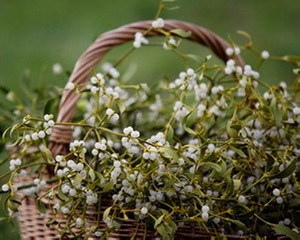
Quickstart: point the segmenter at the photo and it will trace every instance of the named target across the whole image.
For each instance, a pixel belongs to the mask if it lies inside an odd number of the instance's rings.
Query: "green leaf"
[[[111,206],[107,208],[106,208],[104,212],[103,213],[103,219],[106,219],[109,215],[112,208],[112,206]]]
[[[289,206],[292,207],[300,207],[300,198],[298,197],[299,198],[294,198],[289,200]]]
[[[6,95],[6,99],[9,101],[13,102],[16,101],[17,97],[16,99],[16,95],[15,92],[11,91],[9,91]]]
[[[124,220],[128,220],[129,219],[126,213],[127,212],[123,212],[123,218]]]
[[[165,146],[163,147],[162,148],[161,146],[160,151],[163,157],[164,156],[166,158],[177,160],[178,159],[177,150],[176,152],[173,148]]]
[[[114,182],[113,181],[109,181],[104,187],[103,190],[104,192],[108,192],[113,189],[114,185]]]
[[[268,158],[267,157],[267,162],[266,169],[268,170],[274,165],[275,161],[274,156],[272,154],[266,153],[266,154]]]
[[[137,71],[138,69],[138,64],[136,63],[131,63],[127,68],[126,66],[126,70],[122,75],[122,81],[123,83],[128,82],[131,80],[132,80],[132,78]]]
[[[164,225],[165,224],[160,224],[156,229],[159,234],[161,235],[164,240],[170,239],[166,228]]]
[[[174,134],[174,130],[172,126],[168,124],[167,126],[166,133],[166,139],[168,142],[172,142],[173,140]]]
[[[295,171],[296,167],[296,164],[297,160],[296,157],[285,169],[278,173],[265,176],[268,178],[284,178],[289,176]]]
[[[8,218],[6,217],[0,217],[0,222],[3,221],[7,221]]]
[[[221,166],[218,165],[218,164],[211,162],[203,162],[204,165],[215,170],[216,172],[220,173],[222,171]]]
[[[300,56],[297,56],[287,55],[282,57],[281,58],[281,59],[287,62],[295,64],[298,66],[300,66]]]
[[[214,152],[205,157],[202,161],[205,162],[211,162],[216,161],[217,157],[218,156],[214,153],[216,152]]]
[[[91,168],[88,173],[92,181],[96,180],[95,179],[95,173],[93,169]]]
[[[233,223],[238,227],[242,229],[246,228],[246,225],[242,222],[238,220],[233,219],[229,219],[227,218],[225,219]]]
[[[295,75],[299,75],[300,73],[300,68],[295,68],[294,70],[293,68],[293,72]]]
[[[46,205],[45,204],[42,200],[38,199],[37,202],[37,207],[40,212],[41,213],[45,213],[47,209]]]
[[[272,226],[275,232],[278,234],[284,235],[292,239],[293,240],[299,240],[299,234],[295,232],[286,226],[279,224],[272,224]]]
[[[42,151],[46,161],[49,163],[53,163],[55,162],[53,156],[52,152],[47,148],[42,149],[44,150],[40,150]]]
[[[98,226],[96,225],[94,225],[90,227],[90,231],[93,232],[95,232],[96,231]]]
[[[233,192],[234,188],[234,185],[232,180],[229,174],[228,176],[227,174],[226,179],[226,186],[225,195],[226,197],[230,196]]]
[[[279,224],[274,224],[267,221],[262,218],[256,214],[254,214],[255,216],[263,222],[267,224],[272,227],[274,231],[278,234],[284,235],[287,236],[293,240],[298,240],[299,238],[299,234],[293,231],[289,228],[283,225]]]
[[[97,171],[95,171],[97,178],[99,179],[98,186],[103,188],[105,183],[105,179],[101,173]]]
[[[185,124],[183,127],[186,132],[192,134],[193,135],[197,135],[197,132],[196,132],[192,129],[191,128],[186,126]]]
[[[82,176],[78,173],[77,173],[74,178],[74,180],[73,185],[76,186],[80,184],[82,180]]]
[[[230,146],[231,149],[241,157],[243,158],[247,158],[247,155],[241,150],[232,146]]]
[[[253,174],[249,171],[242,167],[236,164],[234,164],[234,168],[240,172],[247,176],[252,176]]]
[[[242,127],[240,124],[234,124],[232,123],[230,127],[239,131],[240,129],[241,131]]]
[[[18,207],[17,204],[13,203],[13,201],[9,199],[7,201],[7,207],[14,212],[17,212],[18,211]]]
[[[59,188],[58,195],[59,198],[64,201],[67,202],[70,200],[61,190],[61,188]]]
[[[166,218],[162,224],[160,224],[156,227],[156,231],[161,235],[164,240],[174,239],[173,238],[176,232],[177,228],[177,226],[174,221],[171,220],[171,218]],[[163,217],[164,215],[160,216]]]
[[[226,165],[225,161],[221,160],[219,160],[219,165],[221,168],[220,174],[221,173],[223,177],[227,177],[225,175],[225,173],[228,173],[226,172],[227,168],[227,163]]]
[[[169,32],[179,36],[183,38],[187,38],[191,36],[191,32],[189,31],[185,31],[181,29],[174,29]]]
[[[236,191],[240,188],[241,184],[241,180],[239,179],[234,179],[233,182],[235,192]]]
[[[205,58],[205,62],[208,62],[211,58],[212,60],[212,55],[207,55]]]
[[[88,101],[85,99],[80,99],[77,104],[77,107],[80,112],[85,112],[87,108],[88,104]]]
[[[121,114],[126,110],[126,106],[120,101],[118,101],[117,104],[120,114]]]
[[[235,124],[234,124],[230,121],[229,121],[226,128],[227,130],[228,135],[233,138],[237,138],[238,136],[239,131],[242,127],[241,125]]]
[[[270,111],[272,114],[275,120],[275,122],[276,126],[280,126],[280,125],[282,121],[282,111],[279,110],[277,102],[276,97],[274,94],[270,104]]]
[[[203,59],[199,56],[198,55],[190,54],[186,54],[183,56],[189,59],[193,60],[198,63],[201,63]]]
[[[186,122],[186,126],[188,127],[192,127],[198,120],[199,119],[196,111],[192,111],[187,117]]]
[[[150,89],[147,83],[142,83],[140,84],[139,85],[139,89],[146,91],[144,92],[149,92],[150,90]]]
[[[155,230],[159,224],[160,225],[162,221],[164,218],[165,214],[161,215],[158,219],[156,219],[154,226]]]
[[[1,198],[2,202],[2,206],[3,210],[7,211],[8,207],[7,204],[10,197],[10,195],[7,195],[3,201]]]
[[[165,224],[167,228],[166,228],[171,238],[175,235],[177,228],[177,226],[175,222],[169,217],[168,217],[164,223]]]
[[[90,186],[91,189],[94,189],[98,186],[100,186],[99,182],[100,184],[100,179],[97,178]],[[103,186],[105,185],[101,186],[101,187],[105,187]]]

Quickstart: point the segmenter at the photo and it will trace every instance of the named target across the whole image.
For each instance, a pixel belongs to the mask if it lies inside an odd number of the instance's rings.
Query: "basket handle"
[[[107,52],[114,47],[133,40],[136,32],[144,32],[150,29],[151,25],[151,21],[142,21],[122,26],[114,30],[101,34],[96,40],[80,57],[77,61],[68,82],[79,84],[86,84],[92,71]],[[190,40],[201,44],[212,50],[219,58],[225,62],[228,60],[228,56],[226,55],[225,51],[230,45],[218,35],[200,26],[191,23],[175,20],[166,20],[163,30],[168,31],[175,29],[180,29],[191,32],[191,35],[187,38]],[[67,126],[55,125],[50,138],[50,149],[54,155],[61,154],[67,152],[67,148],[72,139],[72,129]],[[58,113],[57,122],[71,122],[75,113],[76,103],[80,96],[75,90],[65,90],[61,100]],[[153,29],[146,34],[146,36],[150,36],[163,35],[158,31]],[[244,62],[240,56],[235,56],[235,60],[238,65],[243,66]]]

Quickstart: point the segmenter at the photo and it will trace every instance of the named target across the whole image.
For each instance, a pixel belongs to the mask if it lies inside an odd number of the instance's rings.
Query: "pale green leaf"
[[[161,224],[162,220],[163,220],[165,215],[164,214],[162,215],[157,219],[156,220],[154,226],[155,230],[157,227],[157,226]]]
[[[235,192],[236,191],[240,188],[241,184],[241,180],[239,179],[233,179],[233,184]]]
[[[166,146],[163,147],[162,148],[161,146],[160,151],[163,157],[164,156],[166,158],[177,160],[178,158],[178,156],[177,151],[170,147]]]
[[[164,240],[170,239],[166,228],[164,224],[160,224],[156,229],[159,234],[161,235]]]
[[[168,142],[172,142],[173,140],[174,134],[174,130],[172,126],[171,125],[167,125],[166,134],[166,139]]]
[[[190,54],[186,54],[183,56],[189,59],[193,60],[198,63],[201,63],[203,59],[199,56],[198,55]]]
[[[108,192],[113,189],[114,185],[114,182],[113,181],[109,181],[104,187],[103,190],[104,192]]]
[[[62,192],[60,188],[59,187],[58,194],[59,199],[63,200],[64,202],[68,202],[70,199],[63,193]]]
[[[78,173],[76,173],[76,176],[75,174],[73,185],[77,186],[78,185],[80,184],[82,180],[82,176]]]
[[[126,106],[120,101],[119,102],[118,100],[117,105],[121,114],[126,110]]]
[[[221,173],[222,169],[221,166],[218,165],[218,164],[211,162],[203,162],[204,165],[215,170],[216,172]]]
[[[272,226],[276,233],[279,234],[284,235],[288,237],[293,240],[299,240],[300,237],[299,234],[292,230],[288,227],[280,224],[272,224]]]
[[[282,112],[279,110],[277,102],[276,97],[277,96],[273,95],[270,105],[270,111],[272,114],[275,120],[275,122],[276,126],[280,126],[282,119]]]
[[[47,208],[44,202],[43,201],[38,199],[37,202],[37,207],[40,212],[41,213],[45,213],[47,210]]]
[[[18,207],[17,204],[15,204],[12,200],[8,199],[7,202],[7,207],[14,212],[17,212],[18,211]]]
[[[230,146],[231,149],[241,157],[243,158],[247,158],[247,155],[241,150],[232,146]]]
[[[93,169],[90,169],[88,173],[92,181],[96,180],[95,179],[95,174]]]
[[[296,167],[296,165],[297,159],[295,158],[287,167],[280,172],[275,174],[268,175],[265,177],[272,178],[284,178],[289,176],[295,171]]]
[[[170,31],[170,32],[183,38],[186,38],[191,36],[191,32],[189,31],[185,31],[181,29],[174,29]]]
[[[106,219],[109,215],[112,208],[112,206],[111,206],[107,208],[106,208],[104,212],[103,213],[103,219]]]

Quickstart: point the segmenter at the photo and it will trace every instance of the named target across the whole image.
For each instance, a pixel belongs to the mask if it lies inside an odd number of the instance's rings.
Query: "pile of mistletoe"
[[[277,233],[297,238],[299,231],[299,194],[300,118],[299,91],[299,70],[294,70],[296,81],[294,85],[283,82],[277,85],[268,85],[260,75],[259,71],[264,62],[272,57],[267,51],[257,52],[250,44],[243,46],[233,45],[225,51],[229,58],[225,65],[213,63],[211,57],[190,59],[195,67],[185,67],[171,80],[161,80],[151,87],[146,84],[129,84],[123,81],[122,75],[114,64],[103,64],[102,70],[92,76],[86,87],[69,83],[65,88],[83,93],[78,105],[77,115],[74,122],[55,122],[55,116],[48,114],[37,116],[28,115],[19,123],[10,128],[11,138],[18,150],[9,163],[9,178],[2,188],[6,195],[5,207],[11,217],[17,214],[20,199],[16,199],[18,192],[37,199],[42,212],[44,199],[55,199],[50,209],[53,213],[52,225],[57,216],[65,215],[67,224],[57,226],[59,230],[72,236],[91,236],[105,239],[109,233],[118,229],[128,218],[145,222],[148,229],[158,231],[158,239],[171,239],[179,228],[193,224],[203,232],[213,235],[223,234],[270,237]],[[53,156],[50,152],[48,138],[54,125],[72,125],[74,139],[69,146],[69,154]],[[254,51],[260,60],[259,67],[237,65],[233,58],[246,50]],[[161,44],[162,49],[182,55],[180,50],[181,37],[166,32]],[[96,222],[90,223],[87,219],[85,210],[98,206],[105,203],[105,209]],[[138,49],[151,46],[151,41],[138,31],[135,36],[132,48]],[[29,184],[25,186],[14,180],[26,176],[34,176]],[[152,22],[152,27],[158,30],[164,26],[163,18]],[[44,170],[53,168],[54,176],[46,177]],[[35,153],[28,158],[28,150],[35,148]],[[153,76],[154,81],[160,76]]]

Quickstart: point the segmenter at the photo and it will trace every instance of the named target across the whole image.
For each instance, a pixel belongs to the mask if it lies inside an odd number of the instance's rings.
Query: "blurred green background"
[[[121,25],[140,20],[153,19],[159,2],[158,0],[88,0],[84,1],[64,0],[55,1],[51,0],[0,0],[0,84],[18,91],[25,76],[29,77],[32,87],[41,86],[49,84],[65,85],[66,78],[60,77],[54,77],[51,72],[53,63],[59,63],[70,72],[76,60],[80,55],[99,34],[117,27]],[[164,12],[161,17],[189,21],[206,27],[214,31],[226,39],[230,38],[242,42],[243,39],[236,34],[236,30],[243,30],[251,34],[257,49],[261,50],[266,49],[273,55],[300,55],[300,30],[299,26],[300,20],[300,0],[271,1],[253,0],[212,0],[208,1],[200,0],[178,0],[168,6],[180,6],[177,10]],[[178,63],[168,54],[160,53],[164,51],[142,50],[134,55],[133,59],[139,66],[136,78],[147,82],[153,75],[158,76],[173,70],[175,65],[178,67]],[[291,78],[291,67],[286,64],[271,62],[265,65],[267,81],[277,82]],[[3,222],[0,222],[0,239],[19,239],[16,229]],[[195,54],[206,54],[209,52],[191,43],[187,49]],[[0,218],[4,215],[1,209]],[[0,173],[4,171],[1,165]],[[109,57],[113,58],[114,51]],[[3,127],[6,122],[2,122]]]

